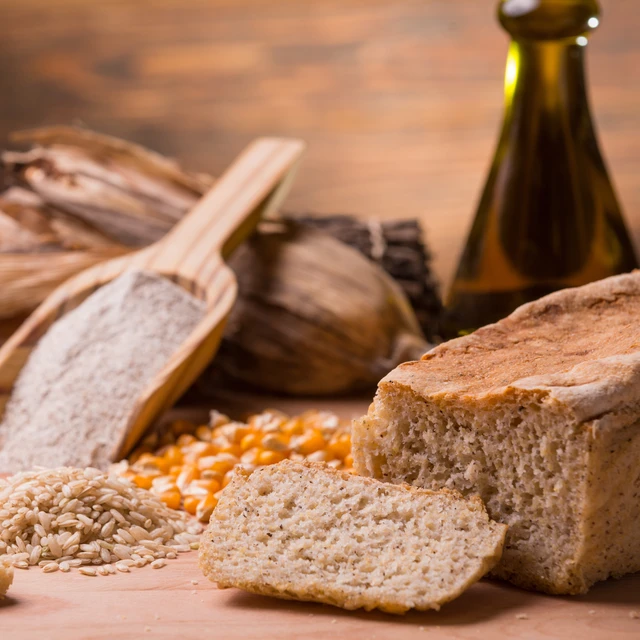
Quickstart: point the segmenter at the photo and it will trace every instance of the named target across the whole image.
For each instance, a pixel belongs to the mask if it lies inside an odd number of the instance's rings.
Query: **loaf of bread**
[[[502,551],[506,527],[490,520],[482,503],[478,498],[468,500],[449,490],[434,492],[387,484],[335,470],[323,464],[286,461],[251,472],[237,471],[233,480],[224,490],[200,544],[200,565],[204,574],[221,587],[237,587],[251,592],[283,598],[327,603],[348,609],[378,609],[401,614],[410,609],[438,609],[442,604],[455,598],[496,564]]]
[[[9,588],[12,583],[14,574],[13,568],[10,564],[8,560],[0,556],[0,599],[4,598]]]
[[[382,380],[367,416],[355,423],[352,436],[356,471],[392,483],[406,482],[421,488],[452,488],[467,496],[479,495],[485,502],[490,517],[509,526],[503,557],[492,574],[521,586],[558,594],[583,594],[596,581],[640,570],[640,271],[561,291],[521,307],[506,319],[430,350],[421,361],[402,364]]]

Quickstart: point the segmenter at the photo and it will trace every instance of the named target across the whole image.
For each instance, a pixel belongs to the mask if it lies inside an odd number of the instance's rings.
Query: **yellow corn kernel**
[[[307,460],[311,462],[327,462],[331,460],[333,456],[330,452],[324,449],[312,453],[307,456]]]
[[[228,440],[225,436],[221,435],[214,435],[211,440],[211,445],[218,451],[221,449],[229,446],[233,443]]]
[[[353,457],[351,453],[349,453],[346,457],[345,455],[344,462],[345,468],[349,469],[353,467]]]
[[[307,429],[312,428],[316,428],[320,430],[327,428],[327,415],[332,415],[334,414],[329,414],[315,410],[309,410],[301,414],[300,418]],[[335,425],[337,428],[337,420]]]
[[[163,493],[167,491],[178,491],[175,481],[172,477],[165,475],[158,475],[152,479],[152,491],[158,495]]]
[[[284,436],[279,434],[267,434],[262,438],[261,447],[266,450],[274,452],[284,452],[289,450],[289,443],[288,439]]]
[[[281,433],[289,436],[300,435],[304,434],[304,426],[303,421],[298,418],[291,418],[283,423],[280,429]]]
[[[337,458],[344,459],[351,451],[351,438],[349,433],[343,433],[339,434],[335,434],[331,439],[328,446],[328,450]]]
[[[198,468],[201,470],[208,470],[223,475],[238,463],[238,459],[236,456],[226,453],[220,453],[213,456],[208,456],[201,458],[198,462]]]
[[[171,431],[176,437],[185,434],[192,434],[195,428],[195,425],[189,421],[182,419],[174,421],[171,425]]]
[[[144,489],[151,489],[153,479],[151,476],[143,475],[137,475],[133,476],[132,480],[137,487]]]
[[[241,464],[246,465],[253,465],[257,464],[257,458],[260,452],[260,451],[257,447],[253,447],[243,453],[240,459]]]
[[[221,426],[226,424],[230,422],[229,418],[225,415],[215,410],[210,412],[210,419],[209,426],[213,429]]]
[[[212,429],[205,425],[201,425],[196,428],[195,433],[195,437],[199,440],[209,442],[212,437]]]
[[[216,453],[216,449],[210,443],[197,441],[189,446],[182,449],[183,455],[183,461],[186,463],[196,463],[200,458],[213,455]]]
[[[233,444],[239,445],[243,437],[249,434],[250,430],[248,426],[242,423],[236,422],[231,422],[220,427],[215,430],[216,435],[224,436],[226,438]]]
[[[233,479],[234,471],[232,470],[225,474],[222,483],[222,488],[226,487],[231,481]]]
[[[172,509],[179,509],[181,500],[181,495],[179,491],[175,490],[171,490],[163,492],[159,497],[161,501],[168,507]]]
[[[217,457],[219,464],[212,469],[218,471],[223,474],[232,469],[237,465],[239,461],[238,457],[232,454],[228,453],[220,453],[215,457]]]
[[[196,496],[184,496],[183,507],[186,512],[192,515],[196,515],[196,509],[202,499]]]
[[[283,420],[279,419],[273,419],[267,422],[259,428],[259,432],[263,434],[268,434],[281,433],[283,423]]]
[[[143,453],[136,462],[136,468],[146,471],[159,471],[164,473],[167,469],[165,464],[162,458],[149,453]]]
[[[243,452],[251,449],[260,445],[262,437],[262,434],[258,433],[250,433],[241,438],[240,446]]]
[[[223,475],[217,472],[210,470],[205,470],[200,472],[200,479],[205,480],[210,480],[214,479],[221,483],[222,481]]]
[[[181,434],[176,441],[176,445],[180,447],[186,447],[198,441],[193,435],[189,434]]]
[[[197,466],[192,464],[182,466],[179,474],[176,479],[176,486],[181,490],[179,491],[184,491],[184,488],[199,477],[200,473]]]
[[[211,443],[207,443],[199,442],[194,444],[192,448],[200,453],[200,455],[215,455],[217,452],[217,448]]]
[[[149,452],[142,452],[136,461],[137,466],[143,465],[141,466],[156,466],[157,460],[157,456]]]
[[[219,452],[220,453],[230,454],[237,458],[238,458],[242,455],[243,451],[240,445],[231,444],[226,447],[220,449]]]
[[[181,464],[183,460],[183,454],[179,446],[173,445],[169,445],[164,447],[159,450],[158,455],[162,457],[165,463],[169,467],[176,465]]]
[[[217,504],[218,500],[212,495],[208,495],[202,500],[201,500],[196,509],[196,517],[202,522],[208,522]]]
[[[294,450],[303,455],[308,455],[317,451],[325,447],[325,441],[320,431],[316,429],[307,432],[295,439],[295,444],[292,442]]]
[[[260,451],[257,456],[256,463],[259,465],[269,465],[277,463],[285,459],[286,455],[282,452],[276,451],[268,451]]]
[[[182,493],[184,497],[192,496],[201,499],[209,493],[206,489],[198,485],[194,482],[185,487]]]
[[[261,413],[251,416],[248,421],[248,424],[251,429],[257,431],[267,432],[272,430],[274,425],[278,428],[282,422],[286,419],[286,416],[280,412],[275,410],[267,410]]]
[[[191,484],[200,487],[206,490],[207,493],[214,494],[221,489],[221,483],[216,479],[199,479],[201,480],[196,480]]]
[[[197,461],[197,467],[201,472],[206,470],[210,470],[212,466],[216,461],[216,455],[209,455],[201,457]]]

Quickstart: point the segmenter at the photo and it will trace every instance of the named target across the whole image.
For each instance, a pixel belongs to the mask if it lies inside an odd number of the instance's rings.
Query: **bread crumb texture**
[[[490,570],[499,560],[507,527],[490,520],[480,499],[464,499],[459,493],[447,490],[435,492],[384,483],[335,470],[321,463],[285,461],[253,472],[239,471],[223,493],[201,542],[200,565],[203,573],[220,587],[237,587],[248,591],[282,598],[321,602],[349,609],[379,609],[392,613],[403,613],[410,609],[436,609],[456,597]]]
[[[640,309],[640,271],[581,287],[562,291],[521,307],[505,320],[435,348],[419,362],[403,364],[382,380],[368,415],[354,423],[352,435],[355,469],[361,474],[394,483],[406,482],[428,490],[445,487],[482,498],[492,519],[509,525],[504,554],[492,574],[521,586],[559,594],[584,594],[594,582],[640,570],[640,329],[637,320]]]

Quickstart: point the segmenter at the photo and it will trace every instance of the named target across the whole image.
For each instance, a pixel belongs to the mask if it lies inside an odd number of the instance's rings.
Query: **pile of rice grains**
[[[216,505],[220,491],[228,484],[237,465],[253,469],[286,459],[323,461],[340,469],[352,469],[349,426],[329,412],[310,411],[294,418],[273,410],[250,417],[246,423],[236,422],[217,412],[212,412],[210,425],[198,425],[182,420],[174,422],[162,433],[148,435],[127,460],[114,464],[107,473],[90,467],[85,469],[64,467],[20,473],[0,482],[0,559],[20,569],[39,566],[46,572],[77,570],[87,576],[107,575],[145,566],[160,568],[179,554],[198,548],[199,535]]]

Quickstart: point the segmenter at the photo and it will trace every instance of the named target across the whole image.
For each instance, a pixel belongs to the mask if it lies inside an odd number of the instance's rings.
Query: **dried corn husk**
[[[262,228],[250,244],[240,249],[231,262],[239,281],[239,299],[212,370],[201,379],[199,389],[205,389],[221,376],[280,393],[313,394],[345,392],[375,384],[380,377],[403,360],[416,357],[428,349],[407,299],[384,271],[356,251],[325,234],[290,223]],[[0,205],[0,318],[14,318],[33,309],[57,284],[92,264],[157,240],[189,209],[212,182],[211,177],[188,175],[168,159],[123,141],[73,128],[57,127],[23,133],[13,138],[42,144],[30,151],[3,153],[4,182],[22,187],[3,193]]]
[[[212,182],[212,177],[185,173],[175,162],[142,147],[116,138],[77,128],[59,126],[19,132],[11,136],[12,141],[33,143],[39,145],[27,152],[3,152],[2,157],[6,182],[11,182],[29,189],[39,196],[46,204],[67,212],[117,241],[128,246],[144,246],[161,238],[189,209]]]
[[[45,206],[35,197],[18,189],[11,189],[0,197],[0,320],[11,319],[28,314],[57,286],[80,271],[105,260],[126,253],[128,248],[105,237],[80,220],[76,220],[67,214]]]
[[[238,276],[240,296],[229,319],[223,343],[210,372],[222,371],[234,380],[272,391],[303,395],[343,393],[371,387],[394,366],[406,360],[419,358],[428,348],[412,310],[397,284],[384,272],[358,252],[324,233],[288,221],[263,227],[262,233],[256,235],[232,256],[230,264]]]
[[[209,176],[188,174],[180,169],[177,163],[141,147],[116,138],[73,127],[49,127],[12,134],[12,140],[40,145],[26,152],[7,151],[2,154],[2,184],[16,185],[0,196],[0,320],[23,316],[33,310],[56,286],[83,269],[154,241],[163,236],[193,205],[213,181]]]

